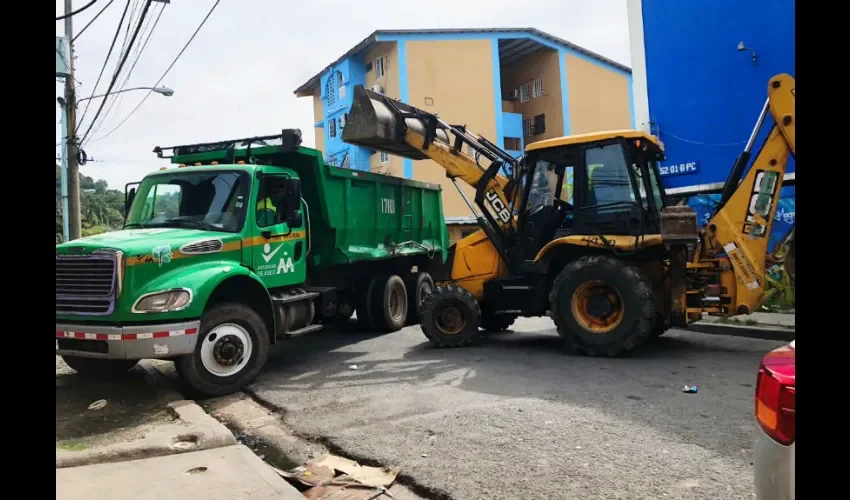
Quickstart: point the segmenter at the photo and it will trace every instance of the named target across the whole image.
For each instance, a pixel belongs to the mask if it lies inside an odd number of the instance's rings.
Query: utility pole
[[[65,26],[65,34],[68,45],[68,75],[65,79],[65,122],[67,130],[65,155],[67,163],[68,205],[68,224],[70,241],[81,237],[80,183],[77,147],[77,141],[76,102],[74,61],[73,32],[72,0],[64,0]]]

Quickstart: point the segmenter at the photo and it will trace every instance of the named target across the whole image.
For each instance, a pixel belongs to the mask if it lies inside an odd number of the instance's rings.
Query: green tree
[[[124,219],[124,192],[114,189],[109,189],[107,182],[99,179],[95,180],[90,177],[80,174],[81,200],[81,217],[82,235],[87,236],[120,229],[123,225]],[[56,168],[56,232],[57,242],[61,241],[62,237],[61,177],[60,167],[57,163]]]

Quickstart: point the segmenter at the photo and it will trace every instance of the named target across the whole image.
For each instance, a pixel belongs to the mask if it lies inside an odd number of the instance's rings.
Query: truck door
[[[302,284],[306,278],[306,247],[307,231],[305,227],[301,197],[300,179],[273,167],[267,167],[257,173],[259,181],[255,183],[255,191],[252,222],[251,250],[254,269],[267,288],[296,285]]]

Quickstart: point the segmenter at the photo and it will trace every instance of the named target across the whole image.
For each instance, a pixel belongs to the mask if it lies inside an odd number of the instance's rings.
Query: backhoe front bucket
[[[429,158],[418,149],[407,144],[404,139],[403,132],[397,129],[398,120],[402,119],[398,112],[406,114],[419,112],[428,115],[432,115],[368,89],[360,85],[354,87],[353,103],[343,128],[342,140],[348,143],[390,153],[399,156],[415,160],[421,160]],[[405,125],[411,130],[423,135],[425,134],[425,125],[422,119],[414,117],[404,117]],[[449,145],[451,144],[447,130],[438,127],[436,139]]]

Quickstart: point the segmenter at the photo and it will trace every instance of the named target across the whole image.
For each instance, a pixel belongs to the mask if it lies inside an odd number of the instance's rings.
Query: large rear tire
[[[435,286],[433,278],[427,272],[419,272],[415,273],[410,273],[405,283],[409,300],[407,324],[412,325],[419,324],[421,317],[421,306],[424,299],[434,290]]]
[[[655,294],[652,285],[639,268],[624,261],[606,256],[585,256],[565,266],[555,279],[549,296],[551,315],[567,349],[580,351],[592,356],[601,355],[614,357],[630,352],[639,347],[652,335],[656,322]]]
[[[400,330],[406,322],[408,313],[408,295],[403,279],[397,275],[390,275],[375,278],[374,284],[371,288],[371,295],[369,299],[370,320],[374,328],[387,332],[394,332]]]
[[[425,335],[434,346],[443,348],[462,347],[476,342],[481,336],[479,329],[481,322],[481,309],[475,297],[465,289],[455,285],[439,286],[423,300],[421,311],[422,315],[420,327]]]
[[[105,377],[121,375],[127,372],[137,364],[139,360],[111,359],[102,359],[67,356],[62,356],[63,360],[66,364],[80,375],[86,377]]]
[[[181,378],[197,396],[204,397],[222,396],[238,391],[255,379],[267,360],[269,345],[269,333],[265,323],[255,311],[246,305],[235,303],[220,303],[205,311],[202,317],[198,340],[193,354],[179,357],[175,361],[175,368]]]

